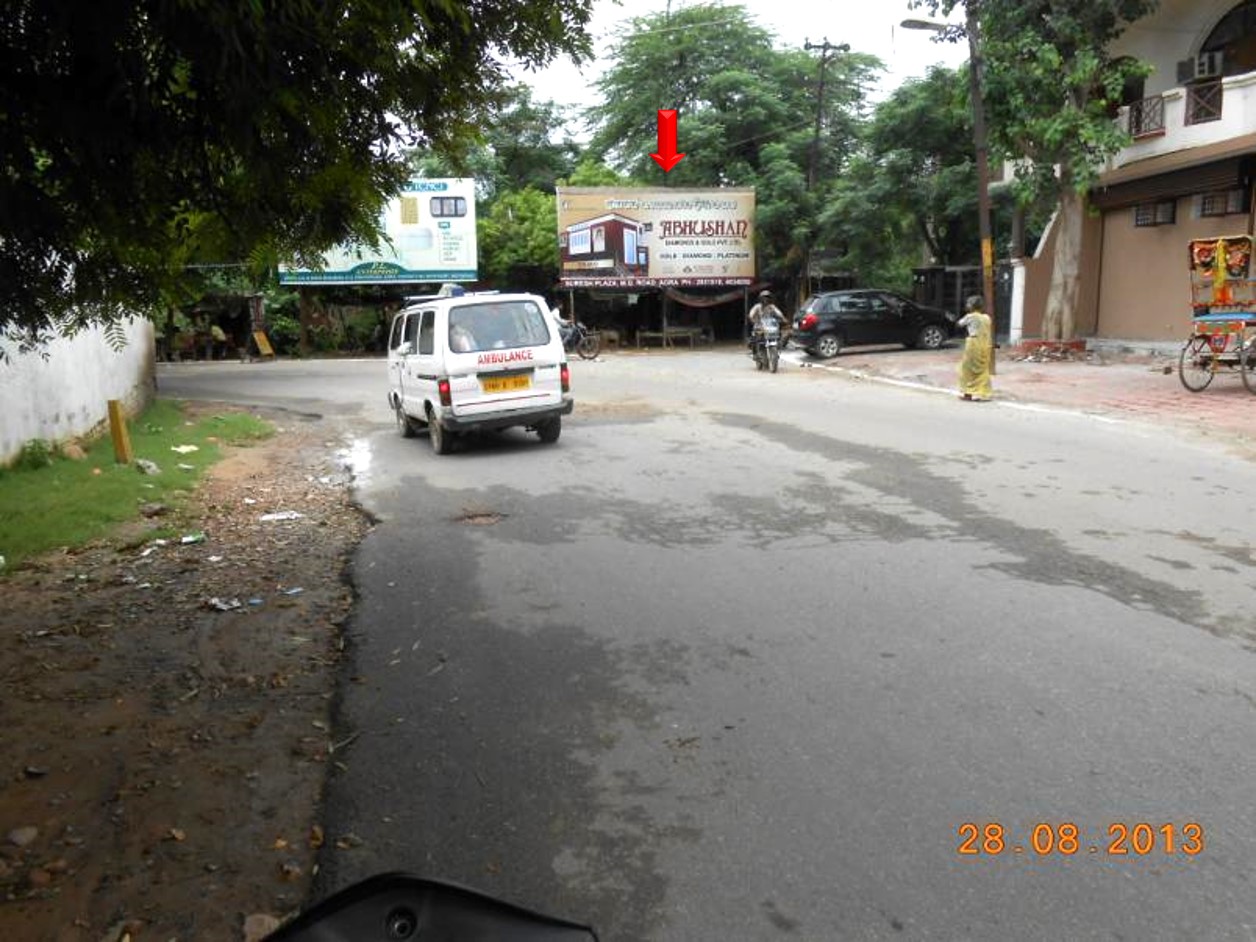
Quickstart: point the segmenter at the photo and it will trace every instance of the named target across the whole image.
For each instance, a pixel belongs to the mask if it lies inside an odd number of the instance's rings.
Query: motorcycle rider
[[[575,330],[575,324],[574,320],[568,320],[563,317],[561,306],[555,305],[550,308],[551,317],[555,321],[561,339],[565,348],[570,348],[571,336]]]
[[[783,330],[787,322],[784,316],[774,303],[771,291],[765,289],[759,293],[759,302],[751,308],[747,319],[751,325],[751,336],[748,342],[753,356],[761,334],[761,323],[764,318],[774,318]]]

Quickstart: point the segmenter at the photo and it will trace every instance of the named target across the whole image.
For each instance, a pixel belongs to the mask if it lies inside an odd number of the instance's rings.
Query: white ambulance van
[[[447,454],[460,434],[471,431],[523,427],[537,432],[542,443],[557,442],[561,431],[561,417],[573,411],[567,356],[543,298],[528,294],[471,293],[458,296],[415,299],[394,317],[388,340],[389,402],[402,436],[409,437],[426,428],[436,454]]]

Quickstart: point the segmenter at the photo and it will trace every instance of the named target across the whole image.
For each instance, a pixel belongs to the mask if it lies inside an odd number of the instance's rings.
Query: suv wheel
[[[940,325],[927,325],[919,332],[917,340],[918,345],[923,348],[929,350],[935,350],[941,348],[946,341],[947,337],[945,330]]]
[[[822,359],[830,359],[837,356],[840,352],[842,347],[842,342],[840,337],[834,333],[825,333],[818,338],[813,348],[813,352]]]

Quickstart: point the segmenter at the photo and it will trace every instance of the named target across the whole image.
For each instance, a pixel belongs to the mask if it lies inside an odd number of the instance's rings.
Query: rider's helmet
[[[760,292],[759,297],[761,301],[767,301],[772,299],[772,294],[770,290],[764,290]]]

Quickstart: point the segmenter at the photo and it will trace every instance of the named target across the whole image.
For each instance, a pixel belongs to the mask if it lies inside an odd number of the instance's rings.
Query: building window
[[[430,202],[431,216],[436,217],[461,217],[467,215],[467,200],[462,197],[433,197]]]
[[[1220,74],[1227,76],[1241,74],[1251,70],[1252,39],[1256,34],[1256,0],[1245,0],[1230,5],[1231,9],[1216,25],[1200,47],[1201,54],[1213,53],[1220,54],[1222,65]],[[1217,4],[1222,7],[1228,4]]]
[[[591,239],[589,230],[572,231],[569,236],[569,255],[589,254],[591,250]]]
[[[1236,188],[1231,190],[1208,193],[1200,195],[1200,205],[1199,216],[1204,217],[1211,217],[1245,213],[1247,209],[1245,197],[1246,193],[1243,188]]]
[[[1164,200],[1153,203],[1145,203],[1136,205],[1134,211],[1135,227],[1141,227],[1171,225],[1176,222],[1176,200]]]

